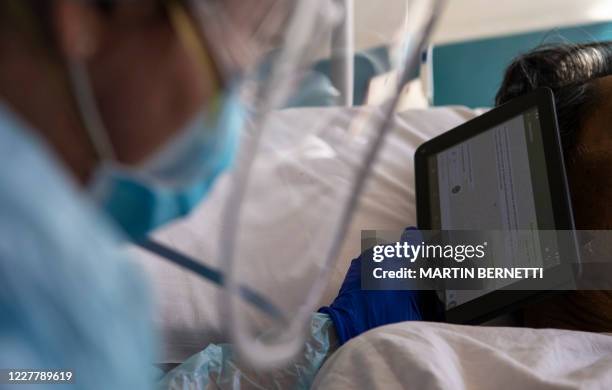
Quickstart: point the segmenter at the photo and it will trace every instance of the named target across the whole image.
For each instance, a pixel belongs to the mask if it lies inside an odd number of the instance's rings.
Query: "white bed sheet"
[[[414,322],[404,322],[371,330],[341,347],[325,364],[317,376],[313,388],[336,389],[451,389],[455,390],[468,389],[564,389],[612,389],[612,336],[592,333],[549,329],[538,329],[464,326],[436,323]]]
[[[408,110],[397,115],[394,124],[394,130],[387,138],[361,200],[327,290],[321,301],[321,305],[329,303],[335,296],[351,259],[360,253],[360,233],[362,229],[399,229],[415,224],[413,157],[415,149],[424,141],[477,115],[475,111],[459,107],[447,107],[421,110]],[[216,310],[218,291],[216,287],[196,276],[143,251],[133,248],[137,262],[141,264],[150,278],[158,310],[157,322],[165,341],[165,348],[161,362],[179,362],[204,348],[209,342],[225,342],[224,332],[225,326],[220,321]],[[220,225],[220,214],[227,189],[228,177],[223,177],[216,185],[208,200],[189,218],[168,227],[156,234],[158,239],[213,266],[217,266],[217,244]],[[322,117],[333,115],[335,127],[347,129],[354,116],[362,114],[364,110],[381,110],[375,107],[355,108],[309,108],[291,109],[278,112],[273,122],[275,126],[284,127],[286,131],[307,132],[319,132],[318,138],[329,143],[334,142],[333,132],[325,132],[317,126]],[[355,162],[348,156],[340,156],[343,163],[328,167],[330,174],[339,175],[339,169],[350,169],[348,162]],[[278,237],[283,246],[291,244],[291,237]],[[287,294],[301,294],[299,290],[287,285]],[[321,170],[321,183],[325,182],[326,170]],[[270,275],[260,275],[264,279]]]

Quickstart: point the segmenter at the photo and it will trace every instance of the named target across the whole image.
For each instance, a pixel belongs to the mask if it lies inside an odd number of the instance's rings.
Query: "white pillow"
[[[409,110],[396,115],[393,130],[387,137],[366,187],[324,297],[321,301],[321,305],[329,304],[336,295],[351,259],[359,255],[361,230],[372,229],[398,230],[416,223],[413,160],[414,151],[421,143],[478,115],[476,111],[461,107],[441,107],[421,110]],[[225,324],[221,323],[217,314],[218,294],[217,287],[202,279],[144,251],[134,248],[135,259],[149,275],[158,311],[157,322],[164,338],[164,353],[161,363],[181,362],[210,343],[227,341],[224,337]],[[156,234],[159,240],[212,266],[217,266],[218,237],[220,226],[220,216],[229,181],[227,176],[220,178],[207,200],[188,218],[171,225]],[[371,106],[355,108],[304,108],[279,111],[275,119],[279,124],[303,134],[313,131],[322,116],[334,115],[334,124],[342,128],[344,120],[347,128],[354,117],[364,110],[381,110]],[[300,294],[300,291],[288,287],[286,294]],[[282,245],[289,245],[291,241],[283,238]],[[333,137],[326,140],[333,143]],[[338,174],[338,170],[334,168],[334,174]],[[321,172],[322,182],[325,172]],[[263,177],[256,180],[267,180]]]

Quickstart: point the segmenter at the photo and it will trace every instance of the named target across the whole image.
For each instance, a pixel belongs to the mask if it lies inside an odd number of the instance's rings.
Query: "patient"
[[[612,206],[609,201],[612,195],[612,41],[579,45],[569,44],[548,45],[540,47],[518,57],[508,66],[501,86],[496,97],[497,106],[541,87],[553,89],[571,194],[576,226],[578,230],[603,230],[612,228]],[[531,327],[541,327],[600,332],[612,332],[612,291],[574,291],[564,293],[532,305],[524,310],[525,325]],[[439,304],[433,293],[409,292],[409,297],[403,297],[405,313],[387,313],[382,319],[388,323],[397,322],[401,319],[435,321],[441,318]],[[354,315],[348,318],[337,318],[338,314],[324,307],[323,311],[332,317],[339,341],[343,343],[372,327],[370,321]],[[367,306],[357,311],[370,312],[384,309],[391,295],[406,294],[407,292],[384,291],[385,297],[373,294],[364,299],[362,291],[359,295],[360,303]],[[344,328],[352,330],[346,338]],[[332,306],[343,298],[341,293]],[[350,278],[350,269],[345,285]],[[351,302],[350,307],[358,306]]]
[[[565,154],[566,167],[572,200],[576,228],[582,230],[610,229],[612,225],[612,207],[610,202],[612,192],[612,41],[580,45],[564,44],[541,47],[516,58],[507,69],[504,79],[496,97],[496,104],[499,105],[540,87],[548,87],[554,91],[559,126]],[[612,291],[573,291],[531,306],[525,310],[525,325],[533,327],[546,327],[601,332],[612,332]]]

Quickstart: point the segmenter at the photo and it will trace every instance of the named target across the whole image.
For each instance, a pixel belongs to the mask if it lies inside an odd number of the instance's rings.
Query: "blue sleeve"
[[[121,241],[107,221],[73,183],[54,157],[27,126],[17,120],[0,103],[0,368],[38,369],[46,371],[73,370],[75,384],[54,384],[18,385],[0,382],[0,389],[46,389],[131,390],[150,389],[154,382],[149,374],[154,361],[158,343],[152,320],[151,294],[144,279],[128,258]]]

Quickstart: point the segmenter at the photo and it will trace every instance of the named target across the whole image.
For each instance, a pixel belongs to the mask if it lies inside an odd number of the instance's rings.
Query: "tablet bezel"
[[[533,108],[538,109],[546,161],[546,169],[549,183],[555,230],[574,230],[574,224],[570,195],[566,175],[563,156],[563,151],[559,134],[553,94],[549,88],[540,88],[532,92],[493,109],[486,113],[444,133],[422,144],[415,152],[415,172],[417,215],[417,225],[419,229],[428,230],[432,229],[428,166],[428,158],[451,147],[488,130]],[[500,314],[511,311],[522,305],[527,301],[552,291],[533,291],[510,289],[498,290],[487,294],[446,311],[446,322],[474,324],[486,321]],[[576,249],[574,243],[565,243],[568,254],[556,271],[568,278],[567,289],[571,288],[572,262],[576,262]],[[558,290],[564,286],[554,286]]]

